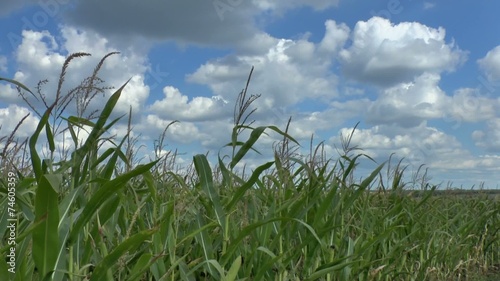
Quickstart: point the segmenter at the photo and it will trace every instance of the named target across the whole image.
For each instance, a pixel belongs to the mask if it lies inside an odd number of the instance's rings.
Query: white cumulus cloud
[[[330,20],[325,23],[325,33],[320,43],[314,43],[305,38],[294,40],[281,38],[272,38],[273,44],[265,48],[255,49],[250,53],[239,53],[212,60],[199,67],[196,71],[187,77],[188,81],[208,85],[214,93],[223,97],[231,103],[235,100],[236,95],[243,87],[251,67],[255,67],[250,86],[250,93],[260,94],[264,95],[256,103],[260,114],[271,116],[274,108],[294,105],[306,99],[322,99],[329,100],[338,96],[337,86],[338,79],[331,69],[338,52],[347,40],[349,33],[349,28],[344,24],[339,24]]]
[[[48,83],[43,85],[42,92],[50,103],[54,100],[58,81],[62,66],[68,54],[84,51],[91,54],[91,57],[74,58],[70,63],[66,73],[61,95],[65,95],[71,89],[79,85],[85,78],[90,76],[98,63],[106,54],[117,51],[105,38],[93,32],[80,30],[69,26],[61,26],[60,35],[52,34],[47,31],[40,32],[27,30],[23,31],[21,43],[15,51],[18,68],[14,78],[23,83],[33,90],[39,80],[48,79]],[[128,113],[130,104],[134,107],[135,112],[141,111],[149,94],[149,88],[144,82],[144,77],[148,69],[147,61],[145,57],[131,50],[125,50],[122,54],[110,56],[104,63],[98,75],[106,81],[99,86],[112,86],[116,88],[121,86],[130,78],[130,82],[124,90],[116,107],[115,114],[123,114]],[[98,95],[90,102],[88,112],[102,108],[109,94],[105,97]],[[72,103],[67,109],[68,114],[76,114],[76,106]],[[40,110],[44,110],[42,103],[31,99],[32,104]],[[12,91],[8,91],[8,96],[13,100]],[[16,103],[23,104],[19,96]]]
[[[19,127],[16,133],[15,138],[23,139],[28,137],[32,135],[36,129],[39,119],[31,113],[31,115],[28,109],[13,104],[5,108],[0,108],[0,125],[1,123],[0,137],[7,137],[13,132],[15,128],[21,121],[26,115],[30,114],[23,122]]]
[[[490,81],[496,81],[500,80],[500,46],[496,46],[496,47],[489,51],[486,55],[486,56],[481,59],[478,60],[478,63],[481,68],[485,73],[487,77]]]
[[[353,79],[384,86],[410,81],[415,77],[427,72],[438,73],[444,71],[452,71],[466,59],[466,53],[457,48],[453,43],[445,43],[445,28],[432,28],[417,22],[403,22],[395,25],[385,18],[374,17],[366,21],[361,21],[356,24],[352,34],[352,45],[341,51],[340,55],[345,74]]]
[[[203,121],[212,120],[218,117],[220,118],[223,114],[232,112],[232,106],[230,107],[226,106],[227,102],[222,99],[222,98],[215,96],[211,98],[203,97],[194,97],[190,102],[188,96],[184,95],[176,88],[171,86],[168,86],[163,89],[164,97],[162,100],[157,100],[150,106],[150,110],[162,118],[174,119],[184,121]]]
[[[475,142],[477,146],[485,149],[491,152],[500,153],[500,118],[497,117],[487,121],[487,128],[484,130],[477,130],[473,132],[472,137]]]
[[[435,74],[424,73],[411,82],[399,84],[383,90],[377,100],[372,103],[368,108],[367,121],[374,124],[397,124],[403,127],[412,127],[418,125],[425,120],[442,117],[444,115],[443,108],[446,98],[445,93],[439,88],[438,83],[440,79],[439,75]]]

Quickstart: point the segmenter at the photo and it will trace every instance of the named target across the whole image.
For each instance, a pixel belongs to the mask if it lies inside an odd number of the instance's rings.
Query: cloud
[[[491,173],[495,174],[499,171],[500,159],[497,155],[483,155],[475,156],[470,151],[465,149],[455,136],[447,134],[436,128],[421,124],[419,126],[410,128],[402,128],[390,125],[380,125],[365,129],[357,129],[354,133],[351,140],[351,147],[357,146],[364,150],[361,151],[380,163],[388,159],[393,152],[395,161],[402,159],[401,165],[406,168],[406,176],[418,171],[423,163],[429,170],[428,176],[434,178],[433,183],[452,181],[466,182],[468,186],[488,179],[492,180],[488,184],[496,184],[495,177],[491,177]],[[339,136],[332,137],[329,143],[340,144],[340,135],[349,136],[353,128],[342,128],[339,132]],[[462,179],[461,175],[468,175]]]
[[[424,73],[413,81],[408,83],[402,83],[386,89],[382,91],[378,99],[368,107],[367,122],[373,124],[396,124],[402,127],[414,127],[429,119],[439,118],[444,116],[443,107],[445,103],[446,97],[445,93],[439,88],[438,84],[440,79],[439,75],[435,74]]]
[[[0,108],[0,125],[1,123],[0,137],[8,137],[18,124],[24,117],[30,113],[28,109],[15,105],[10,105],[6,108]],[[16,133],[15,138],[19,138],[21,140],[30,136],[31,136],[36,129],[39,119],[31,113],[23,122]]]
[[[26,83],[30,86],[35,85],[40,80],[48,78],[54,78],[59,76],[61,68],[65,60],[65,56],[59,53],[59,46],[54,37],[47,31],[38,32],[29,30],[22,30],[22,36],[23,40],[16,50],[15,52],[16,60],[19,65],[19,69],[16,74],[18,80],[22,83]],[[42,77],[39,75],[41,74],[45,75]]]
[[[364,150],[362,152],[373,158],[378,162],[385,161],[393,152],[396,159],[404,159],[403,165],[408,165],[414,169],[418,168],[422,163],[432,169],[450,169],[454,170],[458,169],[479,168],[488,163],[470,154],[471,153],[463,148],[461,143],[453,136],[445,133],[433,127],[430,127],[425,124],[420,124],[419,126],[410,128],[401,128],[396,126],[386,125],[375,126],[367,129],[357,129],[352,136],[351,141],[351,148],[356,146]],[[342,128],[339,132],[339,136],[330,138],[330,143],[340,143],[340,133],[344,136],[348,136],[352,133],[352,128]]]
[[[370,127],[358,131],[353,138],[353,143],[358,144],[371,156],[384,161],[393,152],[415,166],[425,163],[436,169],[498,169],[500,162],[494,155],[475,157],[453,136],[428,125],[431,119],[448,122],[444,125],[460,126],[464,122],[487,122],[487,129],[474,131],[472,137],[478,147],[495,153],[500,150],[498,142],[500,100],[481,95],[477,89],[459,88],[449,95],[439,86],[442,72],[455,70],[466,58],[466,53],[445,39],[445,29],[426,26],[418,22],[393,24],[381,18],[358,22],[352,31],[346,24],[327,20],[322,40],[312,42],[307,35],[296,39],[276,38],[258,28],[259,15],[278,16],[288,10],[306,6],[320,11],[335,6],[337,1],[319,0],[265,1],[231,1],[232,5],[220,15],[214,7],[214,1],[207,1],[193,6],[194,0],[175,3],[148,0],[143,6],[127,1],[118,6],[93,0],[74,2],[67,16],[75,16],[73,23],[83,24],[81,29],[62,24],[57,32],[25,30],[11,65],[17,66],[15,77],[33,89],[39,79],[51,78],[43,89],[48,98],[53,98],[62,64],[69,53],[83,50],[92,53],[92,57],[74,59],[68,68],[64,92],[79,84],[82,78],[91,74],[96,64],[106,54],[119,49],[123,52],[106,60],[99,75],[107,81],[103,85],[120,86],[131,77],[116,106],[115,116],[128,113],[129,106],[134,105],[133,134],[146,142],[154,140],[173,119],[182,121],[170,126],[166,135],[168,144],[174,143],[190,153],[218,150],[229,141],[233,106],[237,95],[245,85],[251,66],[255,66],[248,94],[263,94],[250,109],[259,108],[251,118],[257,120],[256,126],[274,124],[283,129],[289,116],[294,115],[289,133],[305,145],[313,133],[316,139],[329,138],[332,132],[350,133],[353,128],[344,128],[347,121],[351,125],[363,117]],[[164,87],[166,74],[148,61],[147,52],[153,41],[169,40],[180,44],[196,44],[231,48],[232,53],[205,62],[185,77],[187,81],[207,86],[213,91],[209,96],[201,96],[170,86]],[[1,132],[10,131],[7,120],[20,119],[27,110],[11,85],[0,84],[0,98],[11,105],[0,110],[0,123],[5,125]],[[500,45],[477,62],[489,79],[499,79],[496,55]],[[280,137],[272,134],[259,140],[257,147],[266,153]],[[88,110],[101,109],[112,91],[106,91],[105,96],[97,95]],[[126,133],[125,117],[109,132],[120,137]],[[163,95],[146,106],[149,95],[155,87],[163,88]],[[29,136],[38,120],[34,115],[20,135]],[[347,77],[362,83],[342,82],[336,74],[340,66]],[[262,156],[251,154],[244,161],[254,164],[262,162]],[[363,83],[376,84],[377,99],[369,100],[372,90]],[[338,136],[329,139],[326,149],[334,153],[333,143],[339,144]],[[148,75],[159,78],[148,86]],[[66,137],[55,142],[61,146],[70,139]],[[0,59],[0,70],[8,65]],[[72,103],[67,111],[75,113]],[[186,22],[186,13],[194,20]]]
[[[7,70],[7,66],[8,60],[7,62],[7,57],[0,55],[0,72],[7,72],[8,68]]]
[[[37,92],[35,87],[40,80],[47,78],[48,82],[42,85],[41,92],[49,104],[54,101],[60,72],[63,64],[68,54],[85,50],[94,56],[77,58],[71,61],[67,70],[61,94],[65,95],[72,89],[80,84],[82,80],[91,75],[102,56],[116,50],[110,45],[108,40],[94,32],[82,30],[67,26],[60,26],[59,33],[45,31],[39,32],[28,30],[23,31],[21,41],[14,54],[17,70],[13,78],[23,83],[34,92]],[[85,117],[94,110],[102,110],[111,93],[126,82],[127,78],[131,78],[121,95],[110,119],[129,113],[129,106],[133,106],[133,120],[142,120],[141,116],[144,112],[144,105],[149,95],[149,87],[144,83],[145,76],[152,73],[146,57],[130,49],[126,49],[121,54],[110,56],[104,63],[98,75],[107,81],[103,83],[96,82],[99,87],[114,86],[115,89],[105,90],[94,97],[83,115]],[[0,88],[0,96],[2,101],[10,103],[9,107],[0,109],[4,118],[20,121],[24,113],[29,112],[25,103],[18,95],[17,91],[12,85],[1,83]],[[32,134],[37,123],[36,115],[33,111],[26,121],[29,126],[23,125],[16,136],[27,136]],[[57,149],[61,151],[71,147],[72,140],[68,134],[64,135],[57,134],[55,140]],[[28,95],[30,104],[39,112],[43,113],[46,109],[39,96],[38,101]],[[77,107],[74,99],[65,109],[64,116],[77,115]],[[123,118],[114,126],[121,126],[126,123],[127,119]],[[12,132],[13,127],[5,125],[2,131]],[[156,75],[157,83],[162,83],[163,76]],[[82,134],[79,139],[83,138],[86,134]],[[3,125],[9,123],[0,121]]]
[[[176,1],[161,1],[147,0],[142,2],[124,1],[117,5],[113,2],[94,0],[76,2],[75,7],[65,15],[66,20],[73,24],[92,29],[108,37],[119,37],[126,38],[141,37],[156,40],[170,40],[180,43],[189,43],[215,45],[225,45],[229,43],[238,41],[257,32],[252,26],[252,14],[256,11],[249,1],[231,1],[231,5],[225,1],[198,1],[194,0]],[[222,8],[217,6],[217,2],[222,2]]]
[[[256,102],[261,113],[267,112],[268,117],[272,115],[273,108],[290,106],[306,99],[324,99],[328,100],[337,97],[337,78],[331,71],[332,63],[338,52],[348,38],[349,30],[347,26],[333,21],[326,21],[325,26],[326,30],[323,39],[316,44],[305,39],[294,40],[273,38],[273,43],[269,48],[258,50],[261,52],[252,54],[240,53],[231,55],[210,61],[201,66],[193,73],[187,76],[188,81],[209,86],[215,94],[222,96],[231,103],[244,84],[251,66],[255,67],[250,86],[250,93],[260,93],[264,95]]]
[[[194,123],[190,122],[177,122],[170,125],[167,131],[167,138],[181,144],[186,144],[198,141],[203,137],[198,128]],[[158,135],[165,130],[165,128],[174,120],[166,120],[159,117],[155,115],[149,114],[145,119],[145,123],[140,125],[144,125],[148,127],[137,128],[140,130],[149,132],[148,136],[149,135]]]
[[[255,18],[264,13],[268,15],[273,13],[280,14],[288,10],[308,6],[316,10],[323,10],[337,5],[339,1],[323,0],[308,1],[304,0],[282,1],[256,0],[252,1],[238,0],[234,1],[224,0],[202,1],[193,0],[175,1],[164,1],[148,0],[140,2],[128,1],[122,1],[119,6],[110,1],[89,0],[87,1],[76,1],[72,9],[65,12],[65,19],[72,24],[91,29],[108,37],[127,39],[134,37],[146,38],[150,40],[167,40],[181,44],[195,44],[217,46],[226,46],[242,45],[250,39],[263,34],[255,25]]]
[[[495,117],[500,109],[500,100],[490,98],[480,94],[479,89],[465,88],[460,88],[454,91],[452,95],[448,95],[439,87],[440,77],[438,74],[425,73],[413,79],[414,81],[406,83],[400,83],[394,86],[381,90],[378,98],[369,105],[365,120],[370,124],[380,125],[383,124],[394,124],[399,126],[408,128],[417,126],[423,122],[433,119],[441,119],[446,122],[453,128],[458,128],[465,122],[481,122]]]
[[[298,110],[290,112],[278,112],[278,125],[285,125],[289,116],[292,116],[292,120],[290,130],[291,135],[298,140],[308,142],[312,134],[318,135],[319,132],[326,132],[330,133],[332,129],[335,129],[346,123],[346,121],[359,118],[366,112],[366,108],[371,104],[371,100],[365,99],[350,100],[341,102],[339,101],[332,101],[325,110],[310,112],[301,112]]]
[[[2,9],[0,11],[0,18],[6,16],[12,12],[19,9],[26,7],[26,5],[32,5],[36,3],[36,1],[34,0],[2,0],[1,5],[2,5]]]
[[[456,90],[452,96],[446,99],[446,105],[443,109],[445,114],[445,120],[450,122],[455,127],[460,126],[462,122],[478,122],[488,120],[496,116],[500,109],[500,100],[489,98],[480,94],[479,89],[463,88]]]
[[[466,59],[466,53],[457,48],[453,43],[445,43],[445,28],[432,28],[417,22],[404,22],[397,24],[392,24],[389,20],[378,17],[374,17],[366,21],[361,21],[356,24],[352,34],[352,45],[340,52],[340,58],[343,64],[343,71],[349,77],[356,80],[382,86],[389,86],[399,83],[412,81],[414,77],[421,75],[426,72],[437,73],[444,71],[452,71]]]
[[[43,85],[42,91],[49,103],[54,101],[59,76],[67,54],[79,52],[83,50],[92,54],[92,57],[75,58],[71,61],[67,70],[61,94],[65,95],[69,90],[79,85],[83,79],[91,75],[94,69],[103,56],[111,52],[116,52],[115,48],[111,47],[106,39],[95,33],[81,30],[67,26],[61,26],[60,34],[52,34],[47,31],[38,32],[27,30],[23,31],[21,43],[15,51],[15,56],[19,67],[14,78],[25,84],[33,90],[39,80],[49,79],[48,83]],[[123,54],[110,56],[104,63],[98,75],[106,80],[101,86],[110,86],[119,87],[125,83],[127,78],[131,79],[121,96],[116,106],[115,115],[128,113],[130,104],[134,107],[134,112],[140,112],[149,94],[149,87],[145,85],[144,78],[148,71],[147,58],[131,50],[124,50]],[[90,102],[87,113],[101,108],[108,98],[98,95]],[[76,107],[73,102],[67,109],[67,113],[76,115]],[[41,103],[30,99],[31,103],[35,105],[41,112],[45,109]],[[12,90],[8,92],[10,101],[14,100]],[[18,97],[16,103],[20,104],[25,103]]]
[[[477,130],[472,133],[472,137],[475,142],[477,146],[485,149],[490,152],[500,153],[500,118],[497,117],[487,121],[487,129],[483,130]]]
[[[487,52],[486,56],[481,59],[477,61],[480,67],[486,75],[489,80],[492,81],[500,81],[500,45]]]
[[[18,101],[18,94],[17,90],[12,87],[12,85],[8,84],[4,84],[3,81],[1,85],[0,83],[0,100],[9,104],[11,104]]]
[[[348,26],[344,23],[338,24],[332,20],[326,20],[325,25],[326,29],[325,34],[318,48],[320,52],[323,52],[335,54],[343,47],[349,37],[350,30]]]
[[[176,88],[171,86],[168,86],[163,89],[164,97],[162,100],[157,100],[150,106],[150,110],[159,116],[159,117],[184,121],[207,121],[222,117],[225,114],[232,113],[233,107],[231,106],[226,106],[227,102],[220,97],[214,95],[212,98],[202,97],[194,97],[190,102],[188,96],[184,95]]]
[[[495,187],[498,177],[492,176],[498,173],[500,165],[500,156],[489,154],[476,156],[463,147],[462,143],[454,136],[423,123],[418,126],[405,129],[395,125],[379,125],[363,129],[357,128],[352,136],[350,147],[357,147],[363,149],[357,153],[363,153],[371,157],[378,163],[386,161],[393,152],[393,161],[402,160],[401,165],[406,168],[405,177],[410,176],[418,171],[422,174],[421,165],[425,164],[424,169],[429,168],[427,176],[432,179],[431,183],[436,184],[440,182],[444,183],[453,181],[455,187],[457,182],[465,183],[467,187],[481,182],[488,181],[486,186]],[[345,137],[350,135],[353,128],[341,128],[337,136],[331,137],[327,143],[332,146],[341,144],[341,135]],[[492,141],[498,140],[500,130],[496,130],[496,134],[483,135],[478,132],[474,132],[475,138]],[[494,126],[499,128],[500,122],[495,121],[491,125],[489,133]],[[361,169],[370,166],[368,162],[361,165]]]
[[[423,6],[424,8],[424,10],[426,10],[434,8],[436,5],[436,3],[428,2],[424,2]]]
[[[335,7],[339,4],[340,0],[297,0],[283,1],[261,0],[254,0],[253,3],[261,10],[268,10],[281,11],[285,10],[299,7],[304,6],[309,6],[316,10],[323,10],[331,7]]]

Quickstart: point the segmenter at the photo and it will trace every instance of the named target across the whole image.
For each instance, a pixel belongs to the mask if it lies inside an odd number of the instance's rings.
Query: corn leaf
[[[54,271],[57,263],[59,245],[58,228],[59,220],[58,197],[57,191],[59,188],[63,178],[59,175],[43,175],[40,180],[35,199],[35,210],[36,220],[44,220],[37,228],[33,230],[33,258],[38,269],[43,277]]]

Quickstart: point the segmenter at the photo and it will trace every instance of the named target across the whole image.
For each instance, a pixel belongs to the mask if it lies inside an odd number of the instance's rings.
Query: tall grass
[[[0,263],[1,280],[498,280],[500,276],[500,200],[492,196],[434,196],[436,187],[421,181],[422,191],[409,191],[402,179],[404,167],[389,168],[387,163],[382,163],[364,179],[357,181],[352,177],[360,158],[367,157],[350,145],[350,136],[344,136],[339,159],[326,159],[321,144],[311,148],[307,158],[297,157],[298,142],[288,133],[290,119],[284,131],[274,126],[253,127],[251,105],[259,96],[247,94],[249,79],[235,106],[234,127],[226,146],[230,148],[230,155],[218,155],[216,166],[211,166],[205,154],[194,155],[192,169],[182,174],[174,171],[176,151],[162,154],[167,127],[155,144],[156,159],[140,166],[134,159],[134,141],[129,134],[118,140],[104,136],[120,119],[109,119],[126,83],[112,94],[96,119],[95,113],[83,118],[83,112],[94,93],[102,91],[97,74],[107,56],[103,58],[94,72],[80,87],[63,97],[59,91],[70,61],[84,55],[69,56],[62,69],[55,101],[48,103],[35,132],[24,142],[14,141],[14,133],[4,139],[1,167],[0,193],[7,194],[6,172],[15,171],[18,178],[16,193],[17,219],[16,274],[9,273],[5,263]],[[274,160],[258,166],[247,176],[234,169],[248,153],[255,153],[255,143],[267,132],[277,133],[284,139],[274,147]],[[71,135],[74,149],[60,159],[56,159],[54,140],[61,130]],[[51,153],[48,158],[41,159],[37,147],[42,130]],[[1,199],[0,229],[7,229],[7,195]],[[69,105],[69,99],[78,102],[78,116],[65,117],[61,110]],[[87,138],[80,143],[78,135],[85,125],[91,128]],[[13,80],[0,78],[17,86],[20,91],[32,93],[27,87]],[[390,187],[383,181],[383,168],[390,172]],[[0,252],[5,257],[10,247],[3,239]],[[105,141],[113,147],[103,151],[99,149]],[[27,147],[29,158],[22,155],[23,147]],[[31,163],[28,167],[22,159],[27,159]]]

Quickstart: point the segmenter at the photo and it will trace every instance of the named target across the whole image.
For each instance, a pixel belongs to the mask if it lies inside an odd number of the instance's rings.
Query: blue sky
[[[254,116],[257,125],[273,124],[284,129],[288,117],[292,116],[290,133],[302,144],[301,154],[306,155],[312,133],[317,142],[324,141],[327,157],[336,157],[341,135],[347,135],[359,121],[360,123],[351,141],[379,163],[387,160],[392,153],[408,167],[408,178],[422,163],[427,166],[433,183],[445,185],[449,182],[467,188],[482,182],[489,188],[497,188],[500,181],[500,40],[498,36],[500,3],[492,1],[432,1],[398,0],[379,1],[305,0],[281,1],[264,0],[164,1],[123,2],[118,6],[109,1],[34,0],[3,0],[0,16],[0,76],[17,79],[33,89],[39,80],[50,79],[43,89],[48,99],[53,99],[61,66],[69,53],[86,52],[93,56],[75,59],[68,69],[64,91],[77,86],[82,78],[90,75],[97,62],[106,54],[113,51],[121,52],[107,59],[100,74],[106,85],[117,87],[132,77],[116,107],[116,116],[127,113],[133,105],[133,134],[145,147],[139,151],[146,158],[152,155],[152,143],[170,122],[178,120],[167,132],[167,149],[178,148],[180,165],[189,165],[193,154],[210,152],[213,156],[229,140],[235,99],[244,86],[251,67],[255,67],[249,94],[262,94],[254,105],[257,109]],[[0,88],[0,136],[8,135],[30,110],[11,85],[1,83]],[[272,133],[257,144],[263,155],[248,155],[244,162],[250,168],[269,160],[272,145],[280,139]],[[20,139],[30,136],[39,119],[33,112],[17,133]],[[97,96],[89,105],[88,112],[101,108],[107,97]],[[122,137],[127,128],[125,118],[110,133]],[[69,136],[60,134],[58,138],[59,148],[68,148]],[[374,166],[364,161],[360,176]],[[73,104],[67,108],[67,114],[77,114]],[[42,104],[32,101],[36,108],[43,110]]]

